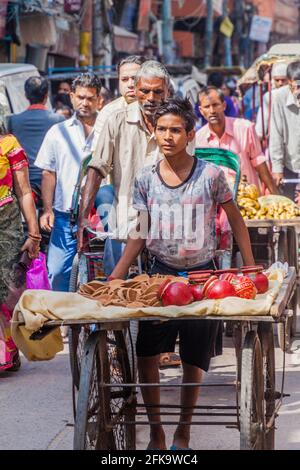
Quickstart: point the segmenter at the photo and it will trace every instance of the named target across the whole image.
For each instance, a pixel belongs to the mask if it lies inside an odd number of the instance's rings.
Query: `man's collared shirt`
[[[256,133],[254,124],[247,120],[240,118],[235,118],[225,117],[225,131],[220,139],[210,128],[208,123],[196,133],[196,147],[222,148],[230,151],[236,154],[240,157],[241,165],[241,174],[246,175],[249,183],[254,183],[259,187],[260,185],[258,176],[255,167],[266,161],[266,158],[263,153],[259,139]],[[225,170],[226,174],[230,173],[229,171]]]
[[[113,113],[120,110],[124,110],[126,109],[128,105],[124,97],[122,96],[104,106],[98,114],[95,124],[94,129],[94,135],[93,150],[95,150],[99,136],[107,120],[111,115]]]
[[[126,238],[128,234],[129,224],[136,218],[136,211],[132,206],[132,201],[134,182],[135,177],[141,168],[156,161],[162,156],[159,151],[154,135],[150,133],[145,124],[137,101],[129,105],[123,110],[117,111],[110,116],[106,122],[100,134],[98,141],[90,166],[96,169],[105,177],[110,173],[111,174],[115,192],[117,205],[117,218],[118,238]]]
[[[294,97],[288,85],[275,91],[272,95],[272,107],[271,112],[270,135],[269,150],[272,163],[272,171],[275,173],[282,173],[285,166],[293,172],[300,173],[300,109],[296,102]]]
[[[71,207],[73,193],[78,179],[81,161],[91,154],[92,143],[94,135],[94,130],[86,137],[82,123],[74,115],[69,119],[53,126],[47,133],[38,154],[35,165],[44,170],[51,171],[56,173],[56,186],[53,207],[57,210],[63,212],[69,211]]]

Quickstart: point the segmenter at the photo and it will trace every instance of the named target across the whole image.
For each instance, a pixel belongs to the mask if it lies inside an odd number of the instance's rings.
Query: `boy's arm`
[[[248,230],[246,226],[239,210],[234,201],[232,200],[220,205],[225,211],[236,241],[238,245],[243,259],[244,265],[250,266],[255,265],[255,261],[252,252],[251,244]]]
[[[150,218],[148,212],[144,211],[139,213],[138,219],[139,221],[135,229],[130,234],[128,238],[124,252],[120,260],[117,264],[112,273],[110,277],[112,278],[123,279],[125,278],[132,263],[136,260],[138,256],[145,246],[148,233],[150,229]],[[141,236],[137,236],[138,233]]]

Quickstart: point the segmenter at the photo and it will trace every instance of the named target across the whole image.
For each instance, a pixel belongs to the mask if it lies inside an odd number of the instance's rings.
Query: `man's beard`
[[[147,117],[153,116],[157,110],[163,103],[162,101],[161,103],[153,105],[146,104],[146,106],[140,103],[139,102],[139,106],[143,114],[147,115]]]

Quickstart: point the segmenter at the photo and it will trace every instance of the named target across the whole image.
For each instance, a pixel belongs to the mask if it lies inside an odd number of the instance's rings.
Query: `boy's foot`
[[[179,355],[173,352],[166,352],[168,353],[164,353],[160,354],[159,365],[160,368],[177,367],[181,365],[181,360]]]
[[[175,433],[172,446],[171,446],[170,450],[186,450],[190,449],[189,444],[189,436],[187,435],[181,434],[176,435],[176,433]]]
[[[147,450],[157,451],[158,450],[166,450],[166,444],[164,442],[151,440],[150,441],[147,447]]]
[[[165,439],[165,434],[162,428],[163,427],[156,428],[156,432],[151,432],[150,435],[150,439],[149,443],[147,447],[147,450],[165,450],[167,449]]]
[[[170,450],[173,451],[189,450],[193,450],[190,448],[186,448],[178,447],[173,444],[173,445],[170,446]]]

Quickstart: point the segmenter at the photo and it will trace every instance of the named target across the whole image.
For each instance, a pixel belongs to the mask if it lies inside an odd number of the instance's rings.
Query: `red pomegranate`
[[[241,298],[248,299],[254,299],[256,296],[257,291],[255,286],[253,282],[249,277],[245,276],[238,276],[236,280],[234,281],[233,285],[237,296]]]
[[[166,286],[162,293],[161,299],[164,306],[173,305],[182,306],[187,305],[193,302],[194,298],[192,293],[188,285],[182,282],[178,282],[169,282]]]
[[[208,299],[220,299],[225,298],[231,296],[236,296],[235,288],[234,287],[229,281],[225,280],[218,280],[208,289],[207,296]]]
[[[268,289],[269,287],[269,283],[268,279],[266,275],[262,273],[257,273],[253,280],[253,282],[256,288],[258,293],[261,294],[265,293]]]
[[[191,284],[190,283],[189,288],[192,294],[195,301],[199,301],[203,299],[203,285],[199,284]]]

